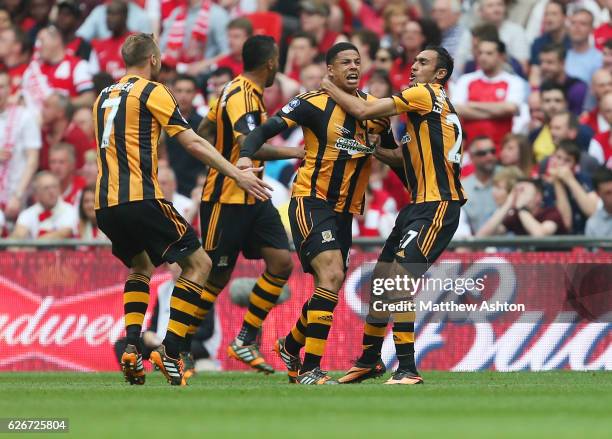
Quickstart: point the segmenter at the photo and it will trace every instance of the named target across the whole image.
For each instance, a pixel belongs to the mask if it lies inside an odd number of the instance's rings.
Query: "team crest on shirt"
[[[331,230],[326,230],[322,232],[322,242],[320,243],[325,243],[335,241],[335,238],[334,238],[332,233]]]
[[[286,114],[291,112],[300,105],[300,101],[298,98],[294,98],[288,103],[284,106],[282,107],[281,111]]]

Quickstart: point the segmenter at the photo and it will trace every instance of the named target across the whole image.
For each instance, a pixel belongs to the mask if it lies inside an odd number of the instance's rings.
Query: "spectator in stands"
[[[28,3],[28,10],[29,16],[33,21],[33,25],[27,29],[28,36],[31,41],[35,41],[37,38],[38,32],[50,24],[49,20],[50,14],[55,2],[47,0],[30,0]]]
[[[552,81],[562,86],[569,105],[569,110],[579,116],[583,110],[583,105],[588,92],[588,85],[583,81],[566,74],[565,69],[566,50],[561,44],[550,44],[542,48],[540,52],[540,75],[543,81]]]
[[[603,58],[603,68],[612,72],[612,38],[604,42],[604,46],[602,50]]]
[[[329,4],[321,0],[305,0],[299,3],[301,7],[300,14],[300,21],[302,30],[313,34],[316,38],[318,49],[321,54],[325,54],[335,43],[347,40],[344,36],[336,32],[332,31],[328,28],[328,20],[330,13],[330,8]]]
[[[300,72],[300,80],[301,88],[300,93],[304,92],[315,91],[319,89],[321,84],[322,79],[325,77],[326,72],[322,65],[317,63],[313,63],[302,68]]]
[[[377,36],[379,38],[383,36],[385,31],[385,21],[383,17],[385,7],[392,1],[388,0],[378,0],[373,2],[369,2],[362,0],[348,0],[347,3],[349,4],[353,17],[355,27],[372,30]]]
[[[578,134],[581,128],[586,131],[587,127],[580,125],[576,115],[566,110],[564,110],[552,116],[549,126],[551,135],[554,145],[558,145],[563,141],[568,140],[578,144]],[[588,176],[599,166],[598,161],[587,153],[584,143],[581,150],[579,163],[581,171]],[[549,157],[541,161],[540,168],[545,171],[549,163]]]
[[[393,93],[393,88],[388,73],[383,70],[374,70],[367,84],[367,92],[373,96],[377,98],[390,97]]]
[[[84,164],[79,172],[81,176],[85,179],[87,186],[95,186],[97,178],[98,171],[97,166],[97,152],[94,150],[90,150],[85,153],[84,160]]]
[[[589,84],[591,80],[593,73],[603,65],[603,58],[601,52],[591,46],[590,37],[593,31],[593,14],[589,11],[585,9],[578,9],[570,16],[569,35],[571,42],[571,48],[567,53],[565,68],[567,75],[578,78]]]
[[[23,75],[30,61],[32,50],[32,44],[27,36],[27,34],[17,27],[10,27],[7,29],[0,31],[0,61],[8,72],[10,79],[10,95],[16,95],[20,92]]]
[[[495,235],[502,235],[507,233],[502,223],[513,207],[516,200],[516,195],[513,191],[516,184],[520,179],[526,177],[517,166],[509,166],[499,170],[495,175],[492,180],[493,185],[492,190],[492,194],[497,207],[495,211],[476,232],[474,236],[483,237]]]
[[[106,20],[108,29],[111,31],[111,36],[103,39],[94,39],[91,43],[93,48],[89,62],[90,66],[92,72],[104,71],[110,74],[115,81],[119,80],[126,72],[125,64],[121,55],[121,47],[131,32],[128,31],[127,22],[128,7],[124,0],[112,0],[107,6],[106,10],[107,14]]]
[[[221,95],[224,87],[233,77],[233,73],[230,69],[226,67],[222,67],[213,71],[209,77],[207,83],[206,93],[207,93],[206,99],[209,105],[216,101]]]
[[[364,201],[364,214],[357,217],[357,226],[358,232],[353,236],[366,237],[381,237],[386,238],[390,234],[397,216],[398,208],[395,200],[388,192],[384,190],[379,181],[374,184],[370,182],[366,189]],[[372,166],[384,166],[380,162],[376,161]]]
[[[177,185],[176,176],[172,169],[166,166],[164,166],[159,168],[158,177],[160,188],[166,200],[172,203],[173,207],[177,210],[179,214],[189,222],[191,222],[197,210],[196,206],[190,198],[177,192]]]
[[[111,75],[106,72],[98,72],[92,76],[92,81],[94,85],[94,93],[97,97],[101,92],[102,90],[108,86],[113,85],[114,81]],[[162,80],[158,78],[160,82]],[[163,71],[163,64],[162,69]],[[160,76],[161,78],[161,71]]]
[[[253,28],[251,22],[245,17],[233,19],[227,26],[227,42],[228,40],[229,53],[218,59],[215,64],[216,68],[226,67],[230,68],[235,76],[241,74],[243,70],[242,59],[242,48],[246,40],[253,35]],[[193,73],[192,64],[188,72]]]
[[[185,150],[175,138],[169,137],[165,137],[165,152],[162,151],[162,156],[166,157],[171,168],[178,177],[178,181],[177,185],[179,193],[185,196],[189,196],[194,185],[198,174],[204,172],[205,168],[203,164]],[[171,88],[177,101],[181,113],[190,126],[195,130],[196,132],[203,118],[195,110],[193,106],[193,101],[197,91],[197,86],[195,78],[187,75],[179,75],[172,84]]]
[[[63,0],[58,3],[57,12],[57,16],[55,23],[63,37],[66,48],[66,52],[70,55],[78,57],[82,59],[89,60],[91,53],[91,44],[83,38],[75,35],[81,21],[81,9],[75,0]]]
[[[459,70],[454,74],[456,78],[461,74],[471,73],[479,69],[478,62],[479,45],[481,41],[500,41],[498,29],[493,25],[484,23],[473,27],[471,31],[472,50],[471,55],[471,59],[467,60],[464,64],[458,66]],[[520,63],[513,57],[506,53],[503,68],[503,70],[514,73],[523,78],[526,78],[524,69]]]
[[[374,65],[374,60],[379,47],[379,39],[375,32],[368,29],[360,29],[352,34],[350,41],[357,48],[360,55],[361,63],[361,72],[359,88],[364,88],[373,72],[375,68]]]
[[[545,122],[545,118],[541,103],[541,95],[540,91],[532,91],[529,95],[527,99],[528,108],[529,114],[529,120],[527,125],[527,129],[526,133],[529,133],[535,130],[539,129],[543,126]]]
[[[538,128],[529,133],[529,139],[532,143],[536,160],[539,162],[553,153],[555,149],[555,144],[550,131],[550,121],[555,114],[568,110],[568,104],[562,87],[556,83],[550,82],[544,82],[540,90],[542,105],[542,110],[544,114],[544,124]],[[586,151],[593,135],[592,130],[588,127],[584,125],[579,125],[577,132],[576,141],[582,150]]]
[[[82,190],[87,184],[86,180],[81,176],[76,174],[76,168],[75,147],[71,144],[61,142],[52,146],[49,152],[49,169],[52,174],[56,176],[60,183],[60,188],[62,199],[66,202],[76,207],[79,203]]]
[[[41,142],[40,130],[31,111],[23,106],[12,106],[8,104],[10,89],[9,76],[6,71],[0,70],[0,211],[4,211],[4,216],[10,220],[14,220],[22,209],[28,187],[38,165]]]
[[[78,207],[78,223],[74,234],[76,238],[87,240],[109,240],[98,227],[95,212],[95,185],[93,186],[88,186],[83,189]]]
[[[396,90],[402,90],[408,87],[410,83],[411,67],[416,56],[420,52],[429,45],[439,45],[441,40],[441,34],[439,29],[434,21],[424,17],[423,19],[409,20],[405,25],[401,38],[401,51],[399,56],[394,62],[390,74],[391,80]]]
[[[90,146],[87,150],[96,150],[95,130],[92,111],[90,107],[81,106],[74,110],[71,123],[75,125],[78,129],[84,133]],[[84,150],[82,155],[77,159],[77,168],[80,168],[83,164],[83,160]]]
[[[230,14],[225,5],[218,4],[207,0],[189,0],[175,8],[164,22],[164,30],[160,38],[160,46],[163,56],[163,62],[175,67],[178,63],[191,63],[204,61],[205,63],[193,69],[198,71],[205,70],[210,63],[217,57],[228,52],[228,42],[226,34],[226,28],[231,19]],[[182,71],[184,67],[178,67]]]
[[[317,42],[315,36],[308,32],[297,32],[292,38],[288,49],[284,73],[294,80],[299,80],[299,76],[302,69],[308,65],[313,64],[318,54]]]
[[[10,237],[14,239],[40,239],[49,240],[70,238],[77,224],[77,213],[75,208],[61,199],[59,180],[48,171],[41,171],[34,179],[34,191],[36,203],[22,212],[17,219],[15,227]]]
[[[89,14],[78,30],[77,35],[88,41],[95,39],[109,38],[112,32],[108,29],[106,20],[107,14],[107,4],[103,3],[95,7]],[[130,31],[135,32],[142,32],[149,33],[153,31],[151,22],[145,10],[138,5],[137,2],[125,0],[128,6],[128,13],[127,26]]]
[[[374,65],[375,69],[379,70],[383,70],[389,73],[392,68],[394,60],[394,55],[391,49],[380,47],[377,52],[374,61]]]
[[[551,158],[546,171],[542,178],[551,185],[545,187],[544,198],[547,205],[555,205],[559,211],[566,229],[578,234],[584,233],[586,219],[594,213],[597,207],[598,197],[592,189],[591,180],[579,171],[580,150],[576,144],[570,141],[561,141]]]
[[[441,45],[454,57],[458,48],[461,36],[466,32],[465,25],[461,22],[461,0],[435,0],[431,12],[431,16],[438,26],[442,33],[442,40]]]
[[[543,202],[543,185],[541,181],[537,179],[526,180],[519,180],[515,186],[514,193],[510,195],[514,201],[512,207],[508,212],[503,221],[503,229],[496,229],[502,232],[511,232],[517,235],[527,235],[538,237],[563,234],[568,233],[564,224],[560,213],[556,207],[544,207]]]
[[[4,30],[8,29],[13,25],[10,13],[9,12],[4,6],[0,6],[0,32]]]
[[[602,114],[600,110],[601,100],[603,96],[612,91],[612,72],[604,67],[596,71],[593,75],[591,83],[591,91],[596,104],[590,112],[583,113],[580,120],[581,123],[587,125],[597,134],[608,131],[610,126],[606,119]]]
[[[567,33],[566,25],[567,15],[567,7],[565,2],[561,0],[549,0],[545,8],[542,26],[544,33],[533,41],[531,48],[529,76],[529,82],[531,87],[538,88],[542,81],[540,74],[540,54],[543,48],[552,44],[559,44],[567,50],[571,49],[571,41]]]
[[[76,165],[78,169],[82,166],[84,153],[93,147],[91,140],[77,125],[70,122],[72,117],[73,108],[67,95],[59,93],[52,93],[44,102],[41,113],[43,146],[40,152],[39,169],[49,169],[49,151],[52,146],[61,142],[69,143],[75,146],[76,150]]]
[[[601,115],[608,125],[608,129],[595,135],[592,140],[589,146],[588,153],[597,160],[598,163],[612,168],[612,135],[609,127],[612,122],[612,91],[603,96],[600,103],[601,111]]]
[[[32,60],[24,73],[22,85],[26,101],[36,107],[41,108],[44,100],[55,91],[63,93],[68,95],[73,105],[92,105],[95,98],[92,79],[88,63],[84,60],[67,54],[60,32],[55,26],[51,25],[40,31],[38,36],[39,52],[39,59]]]
[[[496,155],[496,148],[492,138],[485,136],[476,136],[471,142],[469,148],[470,157],[474,167],[474,173],[470,176],[462,180],[462,185],[467,195],[468,200],[464,207],[472,231],[476,231],[480,229],[488,217],[495,211],[496,207],[492,192],[493,184],[493,177],[496,171],[497,160]]]
[[[602,167],[594,173],[593,180],[596,192],[601,200],[601,202],[594,214],[590,216],[586,223],[585,232],[585,236],[596,237],[603,237],[612,238],[612,171],[610,168]]]
[[[498,149],[501,145],[501,140],[507,133],[511,132],[513,116],[518,113],[520,105],[525,101],[526,84],[519,76],[503,71],[505,55],[505,46],[503,42],[482,40],[479,44],[478,63],[480,70],[461,76],[452,90],[452,100],[459,115],[464,120],[464,130],[470,138],[486,135],[491,137]]]
[[[479,12],[482,23],[494,25],[497,29],[499,34],[499,39],[506,45],[508,55],[516,59],[522,67],[522,71],[526,71],[527,63],[529,56],[529,44],[526,38],[524,29],[519,25],[510,21],[506,17],[506,5],[504,0],[480,0]],[[462,38],[458,50],[456,64],[462,67],[470,57],[471,45],[471,33],[465,32]]]
[[[405,25],[410,19],[409,10],[405,3],[399,3],[392,3],[385,7],[383,14],[385,35],[381,39],[380,46],[384,48],[389,49],[395,53],[399,52],[401,49],[401,38]]]
[[[522,172],[523,176],[528,177],[532,176],[537,170],[534,158],[532,146],[525,135],[508,133],[504,138],[502,142],[502,147],[500,153],[500,164],[506,167],[516,167]]]
[[[612,4],[608,1],[601,2],[606,4],[608,15],[608,19],[606,22],[602,23],[594,30],[593,34],[595,46],[598,50],[602,50],[606,41],[612,38],[612,14],[609,13],[612,9]]]

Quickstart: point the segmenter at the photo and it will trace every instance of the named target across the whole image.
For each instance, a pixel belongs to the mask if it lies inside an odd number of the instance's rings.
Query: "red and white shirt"
[[[100,71],[104,71],[110,74],[116,81],[125,75],[126,71],[125,64],[121,55],[121,48],[127,37],[132,33],[127,33],[119,37],[112,37],[105,39],[95,39],[91,42],[93,50],[92,50],[89,62],[92,74]]]
[[[10,94],[14,95],[20,92],[22,84],[23,76],[28,66],[28,63],[23,63],[12,67],[6,68],[9,74],[10,80]]]
[[[581,118],[580,123],[587,125],[592,128],[595,133],[598,134],[609,130],[610,126],[603,116],[600,112],[598,106],[588,113],[585,117]]]
[[[609,130],[604,132],[596,134],[591,141],[588,150],[588,154],[595,158],[599,163],[608,167],[612,169],[612,146],[610,140],[611,133]]]
[[[74,230],[76,226],[78,217],[76,208],[60,199],[52,209],[46,210],[39,202],[21,212],[17,219],[16,224],[27,228],[29,232],[29,238],[35,239],[43,236],[46,234],[66,228]]]
[[[460,76],[452,90],[452,102],[457,105],[467,104],[475,102],[488,102],[492,103],[511,102],[519,107],[526,99],[527,88],[525,82],[518,76],[504,71],[494,77],[487,77],[482,70]],[[499,150],[502,139],[512,128],[513,116],[503,118],[475,120],[463,120],[463,128],[470,140],[481,135],[486,135],[492,139]]]
[[[65,190],[62,195],[63,200],[68,203],[76,207],[77,207],[80,201],[81,196],[83,189],[88,185],[84,177],[77,175],[72,176],[72,180]]]
[[[43,102],[51,93],[56,92],[63,93],[71,97],[75,97],[84,92],[93,90],[93,83],[89,65],[86,61],[71,55],[65,55],[63,59],[57,64],[51,64],[38,59],[32,60],[24,73],[22,83],[23,92],[27,102],[40,109]]]

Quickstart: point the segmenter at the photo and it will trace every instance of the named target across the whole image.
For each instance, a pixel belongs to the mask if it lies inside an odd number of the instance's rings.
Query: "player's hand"
[[[256,176],[255,173],[263,171],[263,166],[258,168],[249,168],[240,170],[236,178],[236,182],[238,186],[261,201],[265,201],[271,198],[270,191],[273,191],[272,187],[267,184]]]
[[[235,166],[242,170],[245,169],[252,168],[253,164],[251,159],[247,157],[240,157]]]
[[[326,76],[322,79],[320,88],[324,91],[330,91],[330,90],[334,85],[328,77],[329,76]]]
[[[300,159],[304,159],[306,153],[304,148],[295,148],[295,158]]]

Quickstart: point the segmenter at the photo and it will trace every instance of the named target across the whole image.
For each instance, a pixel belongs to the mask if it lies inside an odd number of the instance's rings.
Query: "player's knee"
[[[178,263],[182,269],[182,275],[188,277],[198,284],[203,284],[208,276],[212,266],[212,262],[210,258],[201,248],[188,257]]]
[[[345,278],[345,274],[342,265],[332,264],[327,269],[322,271],[318,276],[320,285],[331,289],[334,291],[339,291]]]
[[[150,278],[153,274],[155,267],[150,260],[142,259],[144,260],[139,260],[132,265],[132,273],[136,273],[141,274]]]
[[[267,271],[274,275],[286,278],[288,278],[293,270],[294,266],[290,253],[286,251],[286,254],[282,252],[282,256],[272,261],[267,264]]]

